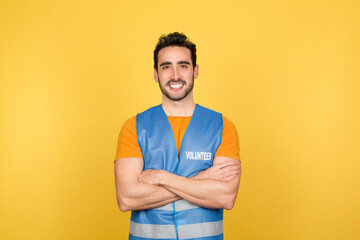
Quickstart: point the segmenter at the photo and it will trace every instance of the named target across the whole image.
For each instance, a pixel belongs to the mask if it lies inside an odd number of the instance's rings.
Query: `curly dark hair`
[[[158,42],[156,45],[154,52],[154,67],[157,72],[158,68],[158,54],[160,50],[166,47],[172,46],[176,46],[185,47],[189,49],[191,53],[191,58],[193,66],[194,69],[196,65],[196,45],[192,42],[189,39],[185,34],[177,32],[172,32],[174,33],[165,34],[160,37]]]

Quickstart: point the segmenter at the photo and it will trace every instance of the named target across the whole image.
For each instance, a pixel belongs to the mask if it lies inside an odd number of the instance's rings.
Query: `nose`
[[[179,78],[178,69],[177,68],[173,68],[173,74],[172,72],[173,78],[176,82]]]

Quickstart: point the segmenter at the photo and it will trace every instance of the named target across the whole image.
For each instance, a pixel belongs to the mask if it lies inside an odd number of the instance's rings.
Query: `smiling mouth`
[[[185,84],[181,83],[172,83],[168,85],[172,88],[173,88],[177,89],[183,86]]]
[[[179,89],[183,87],[186,83],[184,80],[180,79],[176,80],[178,81],[170,80],[167,84],[170,88],[176,90],[174,89]]]

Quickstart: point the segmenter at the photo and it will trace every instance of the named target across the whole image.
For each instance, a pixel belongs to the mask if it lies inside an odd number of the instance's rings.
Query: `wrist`
[[[165,183],[165,181],[167,177],[168,172],[163,170],[161,170],[159,171],[158,180],[158,185],[163,186]]]

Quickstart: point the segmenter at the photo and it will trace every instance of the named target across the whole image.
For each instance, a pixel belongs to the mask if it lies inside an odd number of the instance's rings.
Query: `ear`
[[[156,69],[154,67],[154,79],[157,83],[158,81],[158,74]]]
[[[198,76],[199,72],[199,68],[198,64],[197,64],[194,69],[194,78],[196,79]]]

